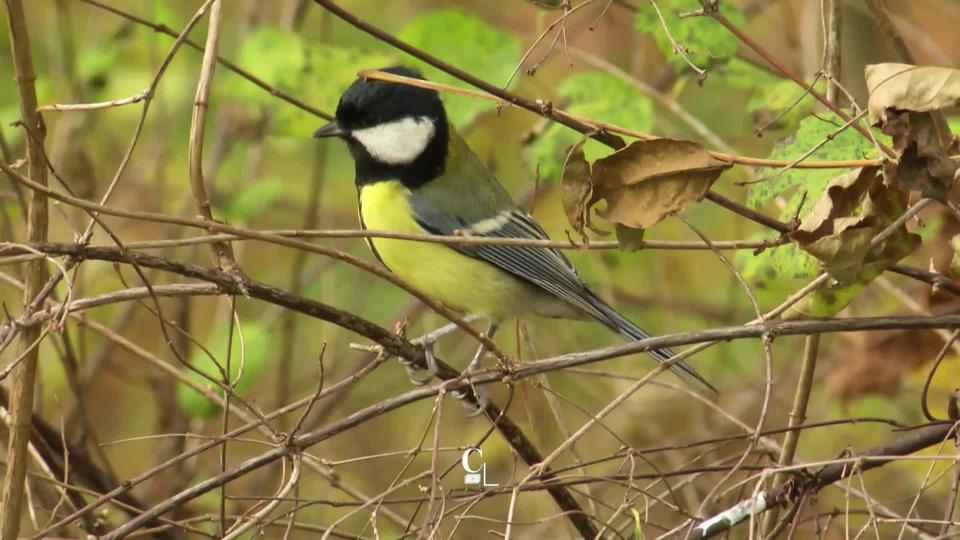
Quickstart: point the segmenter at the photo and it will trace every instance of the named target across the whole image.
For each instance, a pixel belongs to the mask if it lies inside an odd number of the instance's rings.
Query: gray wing
[[[596,320],[631,341],[647,338],[649,334],[621,315],[589,289],[567,258],[558,249],[527,246],[493,245],[449,245],[452,249],[486,262],[536,286],[582,311],[586,315]],[[415,192],[410,197],[416,221],[428,232],[439,235],[452,235],[458,230],[473,236],[549,240],[548,236],[532,217],[515,206],[502,211],[496,215],[472,222],[439,210],[422,195]],[[677,373],[695,380],[715,391],[712,386],[683,361],[670,367]],[[663,361],[672,357],[673,353],[666,348],[649,351],[656,360]]]

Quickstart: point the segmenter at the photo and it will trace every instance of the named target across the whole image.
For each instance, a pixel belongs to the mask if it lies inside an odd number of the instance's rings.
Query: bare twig
[[[944,423],[924,427],[884,444],[854,455],[851,459],[837,460],[825,467],[808,479],[801,478],[787,483],[779,488],[768,491],[763,491],[702,523],[695,528],[691,537],[697,539],[713,537],[726,531],[750,517],[768,510],[773,507],[793,498],[799,493],[809,493],[818,491],[826,486],[850,476],[856,472],[862,472],[885,465],[902,457],[943,442],[947,438],[953,435],[954,424]],[[855,467],[851,466],[851,460],[856,463]]]
[[[41,337],[41,328],[35,327],[24,331],[20,339],[23,361],[15,372],[10,410],[10,434],[7,454],[8,464],[4,475],[2,502],[0,502],[0,537],[12,539],[18,537],[24,499],[24,490],[37,369],[38,349],[33,344]],[[8,31],[10,40],[22,122],[37,137],[27,137],[27,163],[30,177],[41,186],[47,186],[47,169],[43,154],[44,125],[37,111],[36,79],[26,21],[21,0],[6,0]],[[32,191],[29,196],[29,205],[27,223],[27,237],[31,242],[45,241],[47,237],[48,219],[47,198],[42,192]],[[37,260],[26,263],[24,277],[25,285],[23,305],[28,307],[44,286],[45,276],[44,260]]]
[[[790,429],[785,435],[782,448],[777,463],[780,466],[792,465],[800,436],[801,430],[792,429],[806,422],[806,411],[811,393],[814,373],[817,361],[820,338],[820,334],[812,334],[806,337],[803,358],[798,381],[795,392],[794,399],[788,419],[788,425]],[[768,535],[773,529],[777,522],[778,508],[774,507],[765,517],[763,525],[764,536]],[[786,480],[784,473],[779,473],[774,476],[772,488],[777,490]]]
[[[842,58],[841,53],[841,33],[842,27],[841,6],[839,0],[826,0],[827,12],[824,54],[826,58],[823,69],[827,76],[828,86],[826,90],[826,97],[829,102],[839,108],[839,102],[840,88],[837,82],[841,77]]]
[[[199,215],[209,221],[214,221],[202,169],[203,141],[206,115],[209,108],[209,100],[216,63],[222,3],[222,0],[214,0],[210,9],[208,31],[201,69],[194,102],[189,139],[188,156],[191,187]],[[230,245],[225,242],[218,242],[211,245],[219,268],[231,271],[239,270]]]

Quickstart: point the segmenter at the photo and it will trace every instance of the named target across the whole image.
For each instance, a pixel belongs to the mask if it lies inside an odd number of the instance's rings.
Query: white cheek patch
[[[371,156],[378,161],[392,165],[402,165],[411,163],[424,151],[434,136],[436,129],[434,122],[426,117],[409,117],[375,126],[351,131],[351,135],[362,145]]]

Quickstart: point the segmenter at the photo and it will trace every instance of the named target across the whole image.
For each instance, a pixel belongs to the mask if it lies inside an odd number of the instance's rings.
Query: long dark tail
[[[623,316],[597,296],[588,290],[588,294],[584,295],[593,307],[603,315],[597,318],[595,314],[591,313],[598,321],[630,341],[638,341],[652,336]],[[717,389],[713,386],[684,361],[681,361],[673,364],[670,368],[673,372],[685,379],[695,381],[713,392],[718,393]],[[666,348],[649,350],[648,353],[660,363],[673,357],[674,353]]]

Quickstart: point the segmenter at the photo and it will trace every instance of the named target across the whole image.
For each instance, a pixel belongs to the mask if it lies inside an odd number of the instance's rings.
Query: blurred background
[[[814,127],[825,111],[712,20],[676,16],[699,7],[695,0],[658,1],[674,37],[690,50],[690,60],[708,72],[704,82],[672,48],[650,3],[638,0],[588,1],[550,29],[563,12],[516,0],[348,0],[340,4],[351,13],[473,74],[524,96],[552,101],[574,113],[747,156],[795,158],[828,133]],[[39,414],[116,478],[125,480],[223,430],[222,410],[150,362],[164,362],[192,380],[208,383],[176,362],[147,303],[130,302],[90,310],[42,343]],[[275,97],[221,65],[216,69],[204,150],[204,169],[216,219],[253,229],[355,229],[358,223],[352,162],[343,143],[309,138],[324,120]],[[741,437],[684,449],[678,446],[746,433],[755,427],[763,407],[765,367],[758,339],[716,344],[690,361],[721,393],[703,397],[668,374],[631,397],[554,464],[598,463],[564,472],[570,477],[660,473],[690,467],[729,467],[738,460],[749,442]],[[290,509],[298,505],[291,537],[308,537],[346,515],[337,531],[349,536],[401,538],[408,520],[422,524],[428,477],[395,489],[376,513],[349,503],[360,493],[370,498],[429,467],[434,403],[427,399],[360,425],[309,449],[331,474],[305,467],[298,488],[257,534],[282,538]],[[195,0],[105,0],[126,16],[87,0],[38,0],[27,4],[40,104],[114,101],[145,90],[174,41],[159,25],[179,33],[201,4]],[[219,53],[267,83],[329,114],[358,70],[397,64],[424,65],[341,21],[309,1],[225,1]],[[732,272],[710,250],[568,251],[587,282],[653,335],[743,324],[756,313]],[[931,361],[945,341],[938,332],[907,331],[824,335],[807,422],[871,416],[909,425],[922,422],[918,396]],[[361,339],[335,326],[249,299],[237,298],[233,353],[245,356],[238,393],[265,413],[316,391],[321,351],[326,386],[370,364],[373,355],[348,347]],[[581,136],[520,109],[447,94],[450,117],[489,167],[556,240],[570,231],[557,190],[564,149]],[[188,132],[202,54],[184,45],[163,74],[111,206],[192,217],[196,213],[187,181]],[[408,336],[419,335],[446,322],[399,289],[341,262],[264,243],[233,242],[238,261],[248,276],[360,315],[387,328],[408,318]],[[592,481],[574,488],[584,506],[623,535],[656,538],[702,508],[708,515],[751,493],[756,468],[776,461],[776,454],[760,444],[745,458],[747,467],[705,501],[725,471],[648,480]],[[828,488],[805,507],[795,537],[840,538],[872,519],[880,538],[899,532],[901,524],[876,517],[888,513],[940,518],[953,475],[953,462],[910,461],[879,469],[851,483],[870,496],[847,497],[839,487]],[[491,390],[542,452],[549,452],[654,365],[643,355],[612,360]],[[99,111],[45,113],[49,159],[78,196],[97,201],[113,177],[134,136],[144,105],[134,104]],[[723,13],[793,72],[812,83],[823,56],[823,19],[819,0],[721,1]],[[489,481],[504,484],[525,477],[527,469],[482,417],[468,418],[454,399],[443,403],[439,438],[445,490],[464,489],[459,461],[465,446],[481,446]],[[949,0],[883,2],[914,63],[958,68],[960,3]],[[227,355],[232,303],[226,296],[162,299],[165,315],[191,336],[177,335],[172,345],[203,370]],[[519,362],[618,343],[618,338],[597,325],[532,319],[504,327],[495,341]],[[864,65],[904,60],[864,1],[843,1],[842,84],[860,105],[865,104]],[[881,276],[842,313],[851,316],[956,312],[957,299],[898,276]],[[302,429],[322,427],[368,405],[412,389],[404,371],[394,359],[316,404]],[[800,438],[797,459],[818,462],[895,437],[887,424],[863,422],[807,430]],[[803,347],[803,337],[780,337],[773,342],[772,387],[764,428],[785,427]],[[839,171],[798,172],[781,193],[765,194],[738,185],[750,172],[737,166],[722,175],[714,190],[787,221],[795,209],[796,184]],[[730,254],[753,288],[762,309],[770,309],[808,282],[745,250]],[[444,518],[437,535],[477,539],[503,529],[510,493],[484,498]],[[576,534],[544,491],[522,493],[514,515],[518,537],[562,538]],[[0,141],[7,163],[23,156],[23,131],[10,125],[20,117],[8,39],[0,42]],[[135,492],[145,501],[157,501],[220,471],[219,452],[211,451],[144,482]],[[688,207],[687,216],[712,240],[773,238],[776,234],[708,202]],[[72,276],[74,299],[140,285],[130,268],[86,261]],[[945,268],[952,254],[946,241],[959,228],[937,209],[923,215],[924,245],[905,262],[915,266]],[[238,516],[278,488],[286,472],[277,464],[228,484],[227,514]],[[0,238],[25,239],[22,187],[0,180]],[[185,238],[199,233],[175,226],[105,217],[124,242]],[[212,534],[221,496],[211,491],[168,515]],[[71,243],[89,218],[74,207],[51,204],[50,240]],[[931,384],[930,402],[940,416],[960,373],[955,353],[950,353]],[[31,481],[32,516],[24,516],[25,528],[46,524],[58,498],[43,482]],[[438,356],[461,368],[472,357],[473,341],[455,333],[437,344]],[[21,304],[20,265],[3,265],[0,299],[15,316]],[[264,434],[252,433],[228,446],[227,468],[269,448]],[[207,245],[151,249],[151,253],[203,265],[213,264]],[[697,240],[679,219],[669,219],[646,233],[647,240]],[[322,243],[373,261],[362,239],[317,239]],[[857,155],[822,152],[824,160],[875,157],[869,144]],[[176,275],[148,272],[152,284],[187,282]],[[300,411],[271,423],[281,433],[292,428]],[[594,160],[610,151],[590,140],[586,157]],[[202,46],[207,27],[203,18],[189,37]],[[124,514],[112,509],[101,519],[116,524]],[[427,68],[428,78],[464,86]],[[66,356],[76,360],[76,372],[68,376]],[[98,229],[93,244],[111,243]]]

